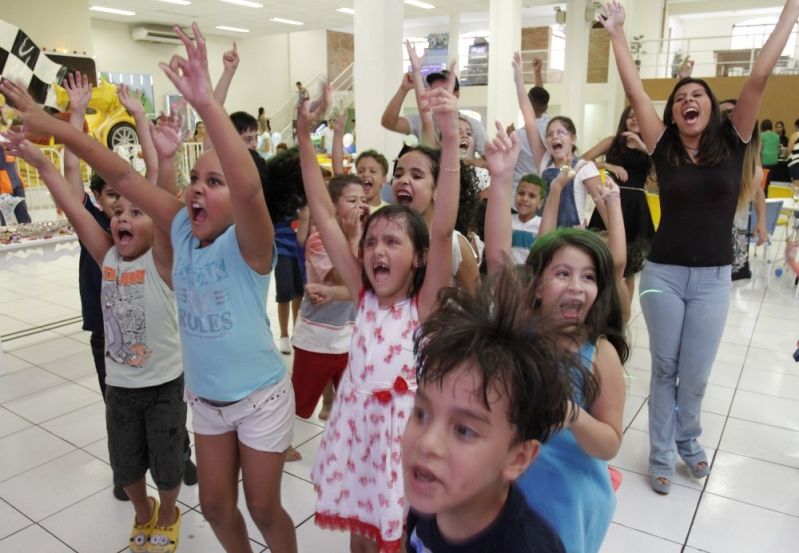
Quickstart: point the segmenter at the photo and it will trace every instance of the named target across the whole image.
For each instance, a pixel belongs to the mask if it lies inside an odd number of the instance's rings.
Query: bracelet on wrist
[[[460,168],[450,168],[440,167],[440,170],[446,172],[453,172],[453,173],[461,171],[460,170]]]

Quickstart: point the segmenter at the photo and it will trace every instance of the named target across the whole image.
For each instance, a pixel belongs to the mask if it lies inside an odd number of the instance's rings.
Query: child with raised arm
[[[32,107],[23,114],[25,124],[33,130],[54,135],[86,160],[122,194],[151,216],[158,229],[170,231],[174,250],[173,280],[178,307],[178,318],[186,379],[186,395],[192,408],[200,486],[200,503],[205,516],[226,551],[252,551],[244,520],[237,507],[239,469],[250,515],[272,551],[296,552],[296,536],[291,519],[281,505],[280,492],[284,451],[292,440],[293,394],[280,354],[276,351],[265,309],[269,277],[274,261],[274,231],[265,203],[259,175],[252,158],[220,103],[213,97],[204,38],[195,23],[193,27],[194,41],[175,28],[186,48],[187,58],[175,55],[162,69],[202,118],[215,148],[199,157],[193,169],[184,204],[170,194],[153,186],[142,186],[142,178],[124,161],[81,133]],[[0,86],[3,95],[15,97],[20,88],[4,81]]]
[[[558,368],[563,363],[552,342],[543,337],[540,329],[532,322],[521,284],[511,271],[503,271],[474,295],[460,288],[445,289],[440,307],[422,324],[416,336],[418,387],[413,409],[401,443],[405,489],[410,508],[407,526],[407,551],[414,553],[503,552],[526,553],[565,552],[560,539],[542,516],[529,507],[515,482],[532,463],[550,434],[563,426],[570,409],[570,383]]]
[[[129,548],[134,553],[174,553],[179,542],[181,515],[176,503],[184,467],[184,447],[186,440],[186,405],[183,399],[183,378],[179,347],[176,312],[171,284],[172,251],[168,234],[164,229],[154,229],[152,220],[126,198],[120,198],[113,204],[109,235],[77,197],[72,187],[38,149],[19,134],[12,134],[13,149],[37,170],[74,227],[86,249],[102,269],[101,301],[105,328],[105,382],[106,422],[110,463],[114,474],[114,484],[121,487],[135,509],[134,524],[130,535]],[[159,491],[159,498],[148,497],[145,476],[148,468]],[[15,98],[16,103],[32,101],[28,98]],[[153,186],[143,181],[142,186]]]
[[[703,397],[724,330],[730,299],[732,252],[730,233],[738,200],[745,152],[755,123],[767,81],[799,17],[799,0],[787,0],[771,35],[760,50],[730,117],[722,122],[716,98],[705,81],[688,77],[677,82],[667,101],[661,120],[641,81],[624,33],[625,10],[619,2],[608,2],[597,17],[608,32],[622,84],[639,121],[641,137],[651,155],[658,181],[662,214],[640,282],[641,306],[649,333],[652,364],[649,405],[650,484],[655,493],[668,494],[678,455],[695,478],[704,478],[710,473],[710,460],[698,440],[702,432],[700,418]]]
[[[402,181],[438,178],[437,199],[429,229],[418,213],[404,206],[386,206],[365,219],[357,256],[353,251],[336,219],[334,206],[322,180],[310,136],[311,123],[324,109],[323,104],[312,109],[308,102],[303,103],[298,120],[298,139],[305,188],[312,217],[334,267],[358,305],[349,358],[312,472],[317,495],[315,523],[323,527],[350,531],[352,552],[399,552],[406,510],[400,463],[400,440],[409,416],[416,384],[412,343],[414,330],[434,309],[439,289],[449,284],[452,252],[451,240],[456,218],[460,166],[457,145],[457,102],[449,87],[429,92],[427,97],[442,133],[440,168],[435,168],[431,159],[421,154],[395,178]]]
[[[535,112],[524,88],[521,56],[517,51],[513,58],[514,77],[519,105],[525,122],[525,132],[533,153],[533,158],[542,178],[549,186],[564,166],[575,168],[559,194],[560,204],[557,225],[570,227],[579,226],[585,227],[590,216],[586,209],[588,195],[597,201],[601,184],[598,170],[593,163],[581,164],[577,170],[579,158],[575,156],[577,132],[572,120],[564,116],[552,117],[547,123],[545,136],[546,144],[541,138],[536,126]],[[603,207],[597,204],[597,208],[604,220]],[[548,192],[548,200],[554,197],[554,189]]]
[[[535,241],[526,263],[533,279],[528,291],[528,303],[536,317],[542,317],[555,328],[558,347],[575,357],[578,366],[560,366],[576,387],[573,398],[574,411],[565,427],[542,446],[538,459],[518,480],[529,506],[536,510],[555,528],[569,553],[597,553],[612,519],[615,503],[607,463],[619,450],[622,437],[622,417],[625,394],[622,363],[627,357],[629,349],[623,334],[622,309],[617,290],[622,287],[623,265],[616,264],[607,246],[594,233],[581,229],[561,228],[547,234],[547,229],[555,227],[556,207],[547,216],[546,205],[539,236]],[[498,136],[487,149],[487,159],[492,175],[491,195],[486,216],[486,253],[489,271],[496,272],[510,255],[511,227],[507,204],[518,148],[518,139],[509,140],[498,122]],[[610,228],[622,229],[621,236],[612,237],[613,248],[625,252],[622,222],[617,190],[605,193],[612,214]]]

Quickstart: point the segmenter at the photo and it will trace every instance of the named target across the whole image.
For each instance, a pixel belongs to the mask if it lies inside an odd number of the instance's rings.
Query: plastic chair
[[[650,212],[654,228],[657,230],[661,216],[661,211],[660,206],[659,195],[654,193],[646,192],[646,196],[647,202]]]
[[[764,249],[764,261],[766,265],[767,275],[766,283],[770,280],[771,272],[770,260],[768,256],[770,246],[772,242],[773,235],[776,229],[778,220],[784,203],[782,199],[766,199],[766,227],[768,239],[763,245]],[[757,243],[754,237],[754,230],[757,226],[758,221],[756,211],[750,207],[749,220],[749,227],[750,231],[749,240],[750,245]],[[755,254],[757,246],[755,245]]]

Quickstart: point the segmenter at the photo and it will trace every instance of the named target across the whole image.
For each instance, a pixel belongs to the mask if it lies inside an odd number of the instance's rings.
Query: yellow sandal
[[[174,523],[167,527],[162,527],[155,524],[148,540],[146,550],[147,553],[174,553],[178,546],[182,517],[179,507],[175,507],[176,513],[176,519]]]
[[[147,553],[147,546],[151,534],[156,524],[159,507],[159,501],[151,496],[147,498],[153,501],[153,508],[151,518],[144,524],[137,524],[135,513],[133,527],[131,531],[129,543],[129,548],[132,553]]]

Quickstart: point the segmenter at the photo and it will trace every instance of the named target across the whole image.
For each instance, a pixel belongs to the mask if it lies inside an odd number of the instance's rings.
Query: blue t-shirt
[[[265,308],[271,274],[259,275],[243,259],[237,241],[234,224],[225,230],[215,241],[204,248],[200,248],[198,239],[193,236],[187,211],[183,208],[172,221],[171,238],[174,252],[173,281],[178,310],[178,319],[187,388],[200,397],[218,401],[238,401],[254,391],[276,383],[284,377],[286,369],[281,357],[276,350]],[[273,253],[273,266],[277,258]]]
[[[291,227],[293,219],[287,219],[274,224],[275,238],[275,243],[277,255],[295,257],[297,253],[297,245],[296,231]]]

